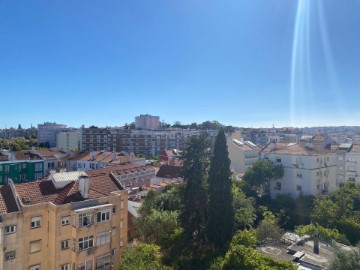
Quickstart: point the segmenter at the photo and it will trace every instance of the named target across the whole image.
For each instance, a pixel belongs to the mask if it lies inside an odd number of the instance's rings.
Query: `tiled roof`
[[[18,160],[41,160],[41,159],[38,155],[30,153],[29,151],[18,151],[14,152],[15,154],[15,159]]]
[[[119,164],[127,162],[129,162],[129,155],[122,152],[117,152],[115,153],[116,157],[113,161],[113,154],[112,152],[102,151],[95,151],[93,152],[94,156],[94,159],[91,158],[91,152],[87,151],[88,152],[83,152],[73,157],[68,159],[69,160],[89,161],[107,163],[112,163]]]
[[[84,199],[78,190],[78,181],[73,181],[71,182],[63,188],[56,189],[52,181],[50,180],[44,180],[38,181],[15,185],[15,188],[21,202],[25,205],[30,205],[49,202],[59,205],[77,201],[83,201]],[[95,199],[107,196],[109,196],[111,192],[121,190],[121,188],[111,175],[112,171],[105,168],[106,170],[102,169],[96,170],[96,173],[89,174],[89,199]],[[24,203],[24,199],[26,197],[30,198],[30,203]]]
[[[19,211],[14,197],[10,187],[9,185],[3,185],[5,186],[0,186],[0,214],[1,214]]]
[[[313,148],[307,147],[306,143],[300,142],[298,143],[275,143],[275,148],[272,147],[274,147],[272,143],[268,144],[262,151],[264,153],[284,154],[293,155],[305,155],[309,156],[325,154],[335,153],[338,146],[336,145],[331,145],[331,147],[327,149],[328,148],[321,148],[316,146],[318,145],[313,145]]]
[[[162,165],[156,175],[157,177],[168,178],[176,178],[181,177],[181,167],[179,166],[166,165]]]

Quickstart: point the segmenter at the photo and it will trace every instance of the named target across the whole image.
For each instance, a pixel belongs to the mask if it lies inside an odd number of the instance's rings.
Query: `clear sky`
[[[148,113],[159,117],[170,124],[177,120],[183,123],[200,122],[207,120],[216,120],[229,125],[253,127],[274,125],[278,126],[347,125],[360,125],[360,0],[335,1],[313,0],[282,0],[120,0],[88,1],[76,0],[50,1],[26,0],[22,1],[4,0],[0,3],[0,98],[1,104],[0,127],[17,126],[20,122],[24,128],[46,121],[54,121],[76,127],[81,125],[118,126],[134,121],[136,115]]]

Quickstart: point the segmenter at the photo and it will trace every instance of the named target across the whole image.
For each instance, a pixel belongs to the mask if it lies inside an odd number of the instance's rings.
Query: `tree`
[[[207,226],[207,236],[210,242],[214,244],[218,248],[222,249],[230,242],[234,226],[234,212],[232,194],[231,174],[230,167],[230,160],[228,156],[228,152],[224,130],[220,130],[217,136],[214,148],[214,154],[211,161],[208,181],[209,189],[208,187],[209,197],[209,218]]]
[[[260,253],[252,248],[248,248],[242,245],[235,245],[230,248],[226,255],[221,270],[232,270],[236,269],[247,270],[291,270],[295,270],[291,262],[279,261],[275,260],[268,256]]]
[[[198,136],[192,136],[188,142],[182,154],[181,158],[183,162],[182,176],[185,182],[185,186],[183,191],[181,194],[181,200],[183,207],[180,216],[180,221],[183,228],[185,237],[189,239],[193,238],[197,242],[202,242],[205,238],[205,229],[207,221],[208,201],[207,188],[206,190],[205,179],[209,163],[210,149],[210,142],[207,134],[202,133]]]
[[[232,187],[233,201],[234,215],[235,213],[234,219],[234,223],[235,229],[243,229],[250,228],[253,226],[254,222],[256,219],[255,206],[254,208],[255,202],[255,198],[251,197],[246,197],[246,196],[238,186],[240,182],[234,182]]]
[[[338,248],[340,247],[335,246],[335,253],[329,263],[325,268],[325,270],[349,270],[360,269],[360,251],[358,248],[354,248],[350,250],[345,250]]]
[[[264,240],[268,238],[278,240],[283,236],[284,232],[280,227],[278,224],[278,220],[274,214],[265,207],[260,207],[260,208],[262,212],[263,219],[259,225],[256,229],[257,235],[257,239],[260,241]]]
[[[149,215],[141,215],[136,221],[137,226],[137,230],[140,240],[144,241],[147,243],[153,243],[159,245],[163,245],[168,240],[178,227],[177,221],[178,217],[178,213],[174,211],[173,212],[169,211],[161,211],[154,209],[152,209]]]
[[[260,194],[264,192],[269,195],[270,191],[270,181],[282,178],[284,173],[284,169],[283,169],[282,165],[275,165],[269,160],[258,160],[253,164],[251,168],[248,168],[245,172],[243,179],[245,181],[251,186],[257,189]]]
[[[155,245],[143,244],[139,244],[135,246],[127,247],[124,252],[120,263],[119,270],[131,270],[135,269],[140,270],[168,270],[172,269],[161,264],[161,257],[160,248]]]
[[[22,130],[22,127],[20,123],[18,126],[18,130]]]
[[[252,229],[248,230],[239,230],[233,237],[231,241],[230,246],[231,247],[238,245],[242,245],[246,247],[254,247],[257,243],[257,241],[256,230]]]
[[[320,238],[330,241],[334,240],[340,243],[347,244],[345,245],[349,244],[349,242],[345,235],[340,233],[337,229],[329,229],[321,226],[317,224],[308,224],[310,225],[296,227],[295,232],[301,236],[304,235],[308,235],[312,236],[315,232],[319,232]]]

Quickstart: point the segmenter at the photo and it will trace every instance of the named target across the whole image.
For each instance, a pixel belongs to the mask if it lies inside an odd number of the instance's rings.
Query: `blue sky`
[[[1,105],[0,128],[21,125],[26,127],[47,121],[54,121],[72,126],[89,125],[108,126],[119,126],[133,121],[136,115],[147,113],[157,115],[170,124],[176,121],[186,123],[216,120],[229,125],[254,127],[274,125],[279,126],[346,125],[360,125],[360,31],[360,2],[356,0],[338,1],[312,0],[301,0],[306,6],[298,10],[298,0],[226,0],[221,1],[201,0],[162,1],[158,0],[104,1],[17,1],[5,0],[0,2],[0,97]],[[298,12],[302,22],[298,26],[298,42],[294,53],[294,34]],[[293,88],[291,70],[294,65],[296,69]]]

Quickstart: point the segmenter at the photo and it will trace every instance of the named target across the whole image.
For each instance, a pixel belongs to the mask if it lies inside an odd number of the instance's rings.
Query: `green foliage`
[[[229,242],[233,233],[234,221],[234,212],[232,196],[232,190],[230,164],[230,160],[228,156],[228,152],[224,130],[220,130],[217,136],[214,149],[214,154],[211,161],[208,183],[209,201],[209,215],[207,227],[207,239],[218,248],[223,249]]]
[[[167,211],[159,211],[155,209],[152,209],[149,215],[141,215],[136,221],[137,226],[137,230],[140,240],[141,240],[147,243],[154,243],[159,245],[163,244],[168,240],[178,227],[177,221],[178,217],[178,213],[174,211],[173,212]]]
[[[275,260],[268,256],[264,255],[253,249],[240,245],[235,245],[237,246],[232,246],[229,250],[226,255],[223,263],[222,270],[235,270],[233,269],[250,270],[294,270],[293,265],[289,262],[279,261]]]
[[[230,246],[231,247],[238,245],[242,245],[246,247],[253,247],[256,245],[257,241],[256,230],[252,229],[248,230],[240,230],[236,232],[231,241]]]
[[[349,242],[345,235],[340,233],[337,229],[328,229],[316,224],[308,224],[310,225],[302,226],[298,226],[295,231],[295,232],[301,236],[303,235],[307,235],[311,236],[316,232],[318,232],[320,237],[321,238],[325,240],[331,241],[334,240],[340,243],[345,244],[349,244]]]
[[[4,138],[0,139],[0,149],[6,149],[12,151],[30,150],[33,147],[37,147],[38,145],[37,140],[32,138],[27,139],[23,138],[7,139]]]
[[[258,193],[262,194],[263,190],[267,194],[269,194],[270,184],[271,180],[279,179],[283,177],[284,171],[282,165],[275,165],[269,160],[258,160],[251,167],[246,170],[243,179],[246,182],[252,187],[257,190]]]
[[[360,251],[358,248],[354,248],[351,250],[343,250],[337,247],[335,247],[335,253],[333,257],[329,263],[325,268],[325,270],[351,270],[360,269]]]
[[[250,228],[253,226],[255,219],[256,221],[255,204],[255,199],[251,197],[246,197],[246,195],[241,190],[238,186],[240,182],[234,182],[233,185],[232,189],[233,199],[233,205],[235,213],[234,222],[235,229],[241,229]]]
[[[278,240],[281,238],[284,233],[283,228],[282,230],[278,224],[278,220],[276,216],[270,211],[265,207],[260,207],[262,214],[263,218],[261,222],[257,228],[256,229],[256,233],[258,241],[262,241],[266,239],[267,238]]]
[[[139,244],[133,247],[127,247],[124,252],[119,266],[119,270],[135,270],[133,269],[140,270],[168,270],[172,269],[161,264],[161,257],[160,248],[155,245],[143,244]]]
[[[346,235],[352,244],[356,244],[360,239],[360,184],[351,182],[347,182],[343,187],[331,195],[326,195],[321,197],[316,200],[312,216],[313,222],[325,227],[332,229],[336,229],[340,232]]]
[[[181,194],[181,200],[183,207],[180,216],[181,225],[184,230],[184,235],[190,239],[192,238],[196,241],[201,241],[205,240],[205,233],[208,211],[208,197],[205,180],[209,163],[209,159],[210,155],[209,150],[211,145],[209,140],[207,134],[203,133],[200,135],[191,137],[182,153],[183,166],[182,175],[185,182],[185,186],[183,191]]]

